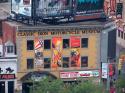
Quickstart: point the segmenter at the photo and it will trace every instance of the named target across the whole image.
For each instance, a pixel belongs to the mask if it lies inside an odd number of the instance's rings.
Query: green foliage
[[[117,91],[118,93],[122,93],[122,88],[125,88],[125,78],[122,76],[120,76],[116,82]]]
[[[59,79],[53,80],[52,81],[49,79],[45,79],[41,80],[39,82],[35,82],[34,84],[34,88],[35,92],[33,93],[102,93],[102,87],[99,85],[92,82],[92,80],[85,81],[81,82],[68,83],[64,83],[60,80]]]

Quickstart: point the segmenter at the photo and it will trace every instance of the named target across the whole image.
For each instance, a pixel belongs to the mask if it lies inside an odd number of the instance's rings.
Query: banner
[[[61,67],[62,65],[62,59],[61,61],[62,57],[62,37],[53,37],[52,40],[52,65],[51,63],[52,67],[53,68]]]
[[[110,0],[110,11],[111,15],[114,15],[115,14],[116,6],[116,0]]]
[[[80,46],[80,37],[78,36],[71,36],[70,39],[71,46],[70,44],[71,48],[79,48]]]
[[[71,67],[80,67],[80,53],[79,48],[72,48],[71,51]]]
[[[34,48],[35,52],[35,66],[36,68],[40,68],[43,67],[43,40],[38,38],[37,36],[34,41],[34,46],[35,50]]]

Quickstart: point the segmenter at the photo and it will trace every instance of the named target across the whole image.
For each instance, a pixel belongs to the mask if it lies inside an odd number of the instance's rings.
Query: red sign
[[[0,74],[0,79],[15,79],[15,74]]]
[[[76,36],[72,36],[71,38],[70,36],[71,48],[75,48],[80,47],[80,37]]]

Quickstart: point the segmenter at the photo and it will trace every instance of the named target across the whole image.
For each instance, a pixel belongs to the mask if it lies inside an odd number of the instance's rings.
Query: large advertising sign
[[[37,36],[34,41],[35,55],[35,66],[36,68],[40,68],[43,67],[43,40],[38,38]]]
[[[87,77],[99,77],[99,71],[97,70],[94,70],[90,71],[78,71],[64,72],[60,72],[60,78],[68,79],[69,78],[74,78]]]
[[[52,40],[52,68],[54,68],[61,67],[62,63],[62,37],[53,37]]]
[[[31,9],[32,5],[31,7],[32,2],[31,1],[33,0],[12,0],[11,3],[12,1],[11,11],[17,14],[26,15],[24,16],[29,16],[30,18],[31,14]]]
[[[14,62],[8,62],[4,63],[6,62],[1,62],[0,65],[0,79],[15,79],[15,76],[17,72],[17,64]]]
[[[77,2],[77,10],[76,14],[79,15],[86,14],[97,13],[103,11],[103,8],[104,0],[76,0]]]
[[[35,1],[36,3],[36,7],[35,5],[36,9],[36,16],[41,16],[39,17],[44,16],[42,17],[47,16],[59,16],[63,14],[64,15],[65,14],[69,14],[70,12],[70,10],[68,9],[70,2],[70,0],[37,0]]]
[[[107,78],[108,72],[108,63],[102,63],[102,78]]]

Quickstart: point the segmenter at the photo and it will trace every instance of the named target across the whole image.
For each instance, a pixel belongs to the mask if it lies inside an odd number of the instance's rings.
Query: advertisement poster
[[[38,38],[37,36],[34,41],[34,46],[35,50],[34,48],[35,52],[35,67],[38,68],[44,67],[43,66],[43,47],[44,43],[43,45],[44,41],[43,40]]]
[[[70,38],[71,46],[70,44],[71,48],[79,48],[80,46],[80,37],[78,36],[71,36]]]
[[[71,51],[71,67],[80,67],[80,53],[79,48],[72,48]]]
[[[114,15],[115,14],[116,6],[116,0],[110,0],[110,11],[111,15]]]
[[[78,13],[82,14],[86,14],[96,12],[94,13],[99,12],[101,11],[99,10],[103,10],[103,8],[104,0],[77,0],[77,14],[80,14]]]
[[[123,6],[123,3],[117,3],[116,16],[117,19],[122,19]]]
[[[36,15],[39,16],[58,16],[62,14],[68,14],[70,12],[68,8],[67,8],[70,3],[70,0],[37,0],[36,3]]]
[[[11,12],[16,13],[18,13],[19,9],[19,4],[21,0],[11,0],[11,4],[12,4],[11,8]]]
[[[79,78],[84,77],[82,78],[91,77],[99,77],[99,71],[97,70],[94,70],[90,71],[78,71],[64,72],[60,72],[60,78]]]
[[[102,63],[102,78],[105,78],[106,80],[108,73],[108,69],[107,71],[108,67],[108,63]]]
[[[30,17],[31,15],[31,6],[32,8],[31,3],[32,3],[31,0],[12,0],[11,3],[12,1],[11,11],[14,13],[23,15],[28,16]]]
[[[20,0],[19,7],[19,14],[26,15],[24,16],[29,16],[30,18],[31,14],[31,6],[32,8],[31,4],[32,2],[31,1],[33,0]]]
[[[55,68],[63,66],[62,65],[62,37],[53,37],[52,40],[52,68]]]

